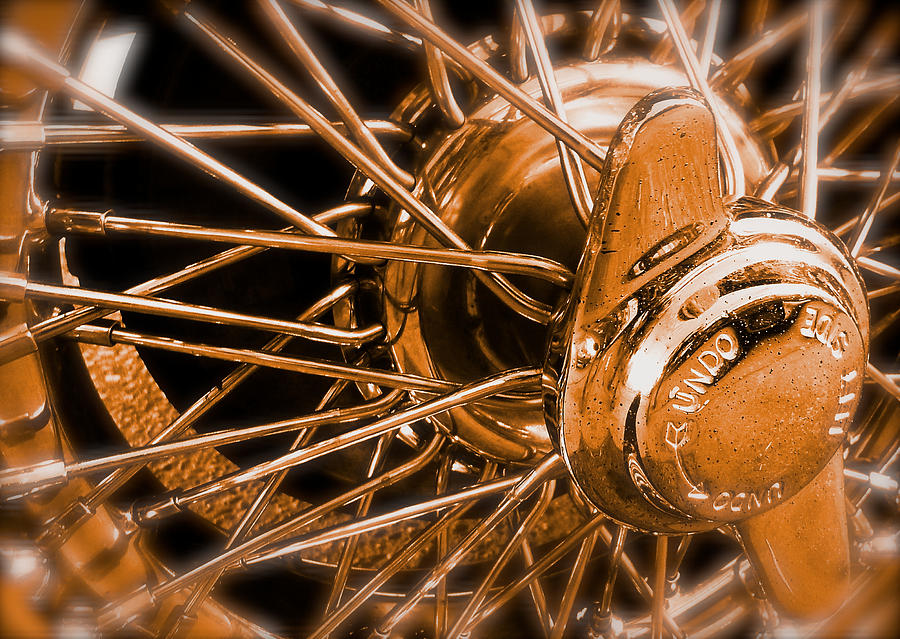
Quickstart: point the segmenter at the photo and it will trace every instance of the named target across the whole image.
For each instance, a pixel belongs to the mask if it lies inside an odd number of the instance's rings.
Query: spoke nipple
[[[0,473],[0,492],[8,499],[20,498],[45,489],[66,483],[67,477],[67,471],[65,462],[61,460],[49,460],[24,468],[14,468]]]
[[[132,510],[132,519],[137,525],[142,526],[155,525],[160,521],[170,516],[179,513],[180,509],[174,496],[170,496],[162,500],[145,506],[135,505]]]
[[[608,612],[601,612],[599,603],[594,606],[593,615],[588,633],[589,639],[623,639],[626,635],[623,621],[615,615]]]
[[[46,523],[36,540],[37,546],[50,553],[62,546],[69,537],[85,523],[95,512],[79,497],[72,502],[63,512]]]
[[[374,628],[370,634],[368,639],[389,639],[391,632],[390,630],[382,630],[379,628]]]
[[[680,578],[680,572],[676,572],[674,576],[667,578],[666,583],[666,587],[665,592],[667,598],[675,596],[680,590],[680,586],[679,582]]]
[[[896,560],[900,555],[900,533],[896,534],[888,534],[876,536],[859,544],[857,547],[861,562],[869,566],[874,567],[880,564]]]
[[[9,301],[15,303],[21,303],[25,300],[27,288],[27,279],[21,274],[10,272],[0,272],[0,300]]]
[[[113,630],[122,628],[135,619],[147,609],[156,604],[147,584],[143,585],[126,598],[108,605],[101,611],[98,617],[98,626],[102,629]]]

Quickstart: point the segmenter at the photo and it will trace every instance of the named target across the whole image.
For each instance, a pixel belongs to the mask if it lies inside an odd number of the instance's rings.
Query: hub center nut
[[[612,147],[598,207],[569,307],[557,320],[545,374],[545,412],[548,425],[577,485],[596,507],[615,520],[645,530],[676,533],[705,529],[757,515],[792,497],[822,470],[844,441],[859,397],[867,358],[868,318],[864,287],[848,253],[833,236],[799,214],[747,197],[727,206],[719,198],[713,124],[689,97],[656,96],[652,107],[627,120]],[[648,200],[636,204],[636,214],[622,220],[615,213],[629,195],[631,185]],[[638,156],[641,149],[656,149],[662,160]],[[661,165],[668,169],[669,187],[654,170]],[[655,218],[663,228],[656,235],[645,226]],[[664,206],[652,201],[655,183]],[[690,123],[689,135],[680,135],[679,126]],[[704,133],[713,144],[702,143]]]
[[[852,318],[824,291],[790,292],[796,286],[785,282],[777,285],[751,283],[739,293],[725,294],[699,318],[680,322],[703,324],[682,345],[663,346],[673,332],[671,324],[659,323],[644,334],[642,348],[630,358],[638,368],[663,364],[650,392],[639,399],[630,422],[626,422],[625,450],[635,476],[644,475],[648,485],[636,482],[646,498],[663,508],[690,517],[721,521],[736,520],[775,505],[805,485],[821,470],[843,440],[859,395],[865,363],[864,339]],[[782,288],[772,300],[745,303],[756,288]],[[649,354],[659,346],[660,358]]]

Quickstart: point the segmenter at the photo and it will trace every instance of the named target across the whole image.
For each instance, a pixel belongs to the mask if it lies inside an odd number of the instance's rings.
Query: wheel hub
[[[800,215],[748,197],[726,205],[719,194],[713,118],[698,95],[682,90],[667,90],[647,97],[630,113],[613,142],[583,260],[569,302],[557,321],[546,370],[545,406],[547,421],[578,485],[598,508],[620,522],[654,532],[682,532],[713,527],[759,514],[792,497],[818,475],[843,442],[860,394],[867,354],[868,317],[864,288],[848,254],[830,234]]]
[[[585,230],[574,213],[560,171],[555,140],[539,126],[509,106],[505,100],[493,94],[482,97],[466,124],[454,131],[436,130],[426,145],[426,155],[418,174],[416,191],[468,244],[481,250],[516,251],[547,257],[576,269],[584,244]],[[464,382],[518,366],[540,366],[546,347],[547,328],[523,318],[503,305],[467,271],[393,261],[385,269],[383,306],[394,362],[400,371]],[[555,76],[565,100],[568,121],[602,146],[607,146],[628,110],[646,94],[661,87],[685,84],[682,72],[635,56],[557,67]],[[529,463],[552,448],[539,400],[529,402],[496,400],[454,410],[435,419],[441,427],[474,452],[504,462]],[[759,181],[766,173],[766,154],[754,141],[740,115],[726,108],[729,130],[736,141],[749,181]],[[437,246],[425,230],[395,208],[391,242]],[[559,302],[558,290],[539,280],[513,278],[516,284],[534,298],[552,305]],[[401,118],[423,128],[414,118],[425,111],[428,96],[409,100]],[[541,91],[537,78],[521,84],[522,89],[540,100]],[[598,174],[588,174],[592,191],[596,191]]]

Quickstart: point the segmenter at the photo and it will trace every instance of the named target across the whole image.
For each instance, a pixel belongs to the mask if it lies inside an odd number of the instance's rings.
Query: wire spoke
[[[561,542],[530,566],[527,572],[501,591],[496,594],[482,606],[480,606],[464,631],[472,631],[478,624],[510,601],[523,589],[527,587],[541,575],[563,558],[574,546],[603,525],[605,518],[599,516],[584,523],[574,530]]]
[[[888,168],[881,176],[881,181],[871,202],[861,216],[849,243],[850,253],[855,257],[859,256],[874,221],[876,213],[880,208],[900,162],[900,143],[898,143],[894,151],[892,159]]]
[[[730,92],[740,85],[750,72],[755,62],[762,56],[767,54],[771,55],[777,53],[779,49],[787,43],[788,39],[800,31],[807,22],[806,12],[798,10],[787,16],[776,26],[760,34],[754,34],[749,44],[730,57],[728,61],[721,65],[710,79],[710,85],[723,92]]]
[[[884,95],[886,103],[883,108],[887,108],[896,98],[894,94],[900,86],[900,79],[895,75],[886,74],[886,75],[856,82],[846,95],[845,100],[850,101],[865,97]],[[803,100],[794,100],[781,106],[768,110],[749,123],[752,131],[771,133],[772,128],[786,128],[794,117],[801,115],[805,104]],[[820,107],[832,100],[835,93],[820,93]],[[864,131],[858,131],[853,138],[857,137]],[[824,165],[829,163],[823,160]]]
[[[547,106],[554,111],[562,122],[567,122],[565,105],[556,81],[552,63],[549,56],[539,20],[531,0],[516,0],[516,15],[521,22],[538,73],[538,77]],[[560,164],[570,199],[576,214],[583,226],[587,227],[593,206],[593,201],[582,164],[579,157],[566,146],[561,140],[557,139],[556,143],[560,160]]]
[[[764,199],[773,199],[782,186],[793,174],[795,168],[800,166],[801,203],[804,191],[804,184],[808,184],[813,172],[815,176],[816,187],[823,175],[831,176],[832,170],[817,165],[814,172],[805,163],[804,158],[813,151],[808,146],[814,144],[818,153],[818,136],[851,96],[865,75],[868,68],[881,46],[877,43],[869,48],[845,78],[839,89],[823,100],[819,90],[819,98],[814,100],[805,95],[803,100],[804,114],[800,143],[789,151],[783,154],[786,159],[776,163],[757,188],[757,195]],[[811,126],[811,119],[815,119],[816,140],[811,143],[809,139],[812,129],[807,130],[807,125]],[[817,50],[821,57],[821,46],[815,48],[812,37],[810,43],[810,56],[815,57]],[[805,86],[812,79],[808,77],[802,88],[801,93],[805,93]],[[816,71],[808,66],[807,75]],[[811,28],[820,21],[816,20],[810,23]],[[818,82],[818,78],[812,78],[814,85]]]
[[[409,591],[402,601],[395,605],[391,610],[378,624],[375,631],[386,636],[424,596],[478,543],[482,540],[514,509],[518,507],[531,493],[545,482],[562,473],[564,469],[561,458],[555,453],[551,453],[506,493],[498,507],[488,516],[480,521],[450,553],[444,556],[436,567],[414,587]]]
[[[693,538],[691,535],[685,535],[680,538],[673,557],[669,562],[666,580],[667,584],[667,593],[677,592],[679,588],[680,572],[680,568],[689,547]]]
[[[626,527],[619,525],[611,545],[607,575],[603,588],[600,602],[592,621],[592,630],[597,634],[605,633],[612,629],[611,604],[616,580],[621,562],[628,531]]]
[[[657,538],[655,560],[654,581],[651,618],[651,639],[662,639],[663,635],[664,623],[663,617],[665,612],[666,600],[667,557],[668,551],[668,537],[659,534]]]
[[[563,594],[556,620],[549,639],[562,639],[565,633],[566,627],[588,564],[600,531],[595,531],[583,540],[570,573],[570,577]]]
[[[512,20],[510,28],[509,54],[510,68],[510,75],[514,82],[521,84],[528,80],[530,76],[527,57],[528,45],[521,19],[518,17],[516,9],[512,15]]]
[[[536,576],[528,585],[535,611],[545,636],[549,637],[553,622],[548,609],[546,594],[540,582],[540,576]],[[521,554],[525,568],[528,569],[535,563],[534,555],[527,537],[524,537],[521,543]]]
[[[21,284],[26,298],[95,306],[113,310],[134,312],[222,325],[256,329],[296,336],[318,342],[351,346],[358,346],[374,339],[382,333],[383,326],[373,325],[359,329],[345,329],[244,314],[212,307],[189,304],[163,298],[121,293],[112,293],[79,287],[63,286],[28,281]],[[0,299],[5,298],[5,291],[10,285],[7,277],[0,275]]]
[[[704,77],[708,77],[710,67],[715,45],[721,10],[721,0],[711,0],[707,12],[707,17],[703,40],[700,46],[699,65],[699,71]]]
[[[890,285],[872,290],[871,289],[867,291],[867,295],[868,299],[875,299],[900,292],[900,283]]]
[[[321,531],[309,537],[274,550],[265,551],[260,554],[248,557],[245,563],[250,564],[265,562],[279,557],[283,557],[354,536],[391,526],[400,522],[470,501],[505,493],[523,479],[526,474],[522,473],[491,481],[480,483],[454,493],[392,511],[385,514],[369,517]],[[167,589],[176,589],[174,584],[170,584]]]
[[[395,391],[370,402],[352,407],[333,409],[290,419],[237,429],[228,429],[177,440],[130,448],[124,452],[66,463],[60,468],[58,477],[41,477],[36,475],[42,464],[0,470],[0,489],[7,491],[18,491],[51,486],[63,480],[135,464],[142,464],[180,454],[189,454],[201,449],[228,445],[289,432],[326,425],[351,423],[383,414],[399,402],[403,395],[402,391]],[[168,439],[177,430],[185,430],[184,420],[177,421],[164,431]],[[209,411],[206,403],[200,410]]]
[[[680,14],[676,14],[679,21],[686,33],[693,32],[696,22],[703,10],[706,4],[706,0],[691,0]],[[665,39],[658,43],[650,56],[651,61],[658,64],[665,64],[671,62],[671,57],[673,46],[673,41]]]
[[[325,608],[325,614],[327,615],[340,605],[342,597],[359,542],[359,536],[353,536],[341,542],[341,553],[328,601]],[[358,520],[365,517],[368,513],[374,498],[374,492],[366,495],[359,501],[355,515]],[[378,469],[377,448],[367,470],[367,478],[371,478]],[[393,435],[389,434],[384,436],[378,441],[387,443]]]
[[[433,459],[440,447],[442,437],[437,434],[426,448],[409,461],[318,506],[302,511],[287,521],[235,545],[186,573],[169,579],[154,586],[145,585],[119,601],[110,603],[100,613],[100,627],[113,628],[120,627],[161,600],[223,571],[247,564],[249,555],[300,531],[305,527],[338,508],[352,503],[369,493],[397,482],[419,470]],[[363,520],[358,520],[317,533],[307,542],[307,547],[315,547],[357,534],[356,529],[368,526],[365,531],[375,530],[434,510],[432,501]],[[513,482],[500,481],[476,486],[455,495],[446,497],[442,500],[465,502],[501,491]]]
[[[125,126],[147,140],[162,147],[194,166],[234,187],[237,191],[266,207],[306,233],[325,236],[335,236],[334,231],[302,214],[261,187],[178,136],[174,135],[74,77],[65,69],[21,35],[6,32],[0,42],[6,61],[33,76],[35,80],[52,89],[59,89]]]
[[[819,170],[823,172],[829,167],[856,142],[867,133],[871,133],[875,129],[874,124],[883,114],[897,102],[898,95],[894,94],[887,97],[869,108],[867,112],[855,122],[839,140],[835,142],[833,147],[821,164],[825,165]]]
[[[414,184],[413,176],[398,166],[389,156],[373,134],[367,127],[314,52],[302,36],[296,25],[290,20],[277,0],[259,0],[265,14],[299,61],[314,79],[329,101],[338,112],[343,122],[359,146],[371,156],[398,181],[408,188]]]
[[[408,50],[416,51],[423,46],[421,39],[407,33],[400,32],[369,17],[341,6],[333,5],[317,0],[290,0],[291,3],[313,15],[326,19],[337,25],[355,33],[362,33],[395,45],[399,45]]]
[[[225,545],[226,550],[243,540],[258,522],[273,498],[289,471],[285,470],[270,476],[232,530]],[[193,613],[202,604],[212,591],[223,573],[219,571],[193,588],[184,605],[176,608],[168,617],[160,634],[168,639],[177,636],[183,627],[185,621],[194,622],[196,618]],[[388,433],[379,439],[372,454],[371,472],[367,472],[366,479],[371,480],[378,467],[393,435]],[[337,380],[328,390],[315,408],[316,412],[324,410],[347,386],[346,380]],[[315,432],[315,427],[300,430],[289,450],[291,452],[306,445]],[[370,499],[373,493],[364,494],[362,500]]]
[[[556,484],[556,480],[551,480],[545,483],[533,507],[520,524],[491,566],[489,570],[469,599],[465,607],[448,634],[452,639],[456,639],[468,625],[477,608],[483,601],[494,582],[526,537],[529,532],[543,515],[552,500]]]
[[[120,344],[153,348],[188,355],[256,365],[286,371],[374,384],[391,388],[400,388],[433,392],[444,392],[457,388],[457,384],[438,379],[361,367],[355,367],[324,360],[293,357],[247,349],[193,343],[166,337],[147,335],[112,327],[86,325],[73,330],[70,334],[75,340],[105,346]]]
[[[148,280],[123,291],[128,294],[153,296],[177,285],[234,264],[265,251],[267,247],[243,245],[235,247],[191,264],[175,272]],[[115,311],[93,307],[85,307],[57,315],[37,323],[30,330],[33,337],[38,342],[61,335],[76,327],[106,316]],[[316,221],[329,224],[345,218],[373,212],[372,204],[365,203],[346,203],[314,216]],[[57,209],[49,209],[46,215],[51,226],[54,218],[66,215]],[[334,291],[344,291],[339,295],[343,297],[353,291],[354,286],[350,289],[339,287]],[[0,351],[0,363],[4,362],[2,349]]]
[[[228,38],[223,35],[207,20],[185,10],[182,15],[202,38],[263,86],[301,119],[310,125],[320,137],[353,165],[365,174],[383,191],[407,211],[442,244],[461,250],[470,250],[469,246],[433,211],[414,196],[375,161],[331,126],[324,116],[249,57]],[[541,323],[549,321],[550,310],[549,306],[533,300],[500,275],[478,273],[477,277],[506,304],[524,316]]]
[[[458,128],[465,123],[466,117],[459,106],[451,88],[443,54],[432,43],[424,43],[427,71],[433,96],[445,119],[451,127]],[[415,6],[422,15],[429,20],[433,20],[431,8],[429,0],[415,0]]]
[[[601,0],[600,5],[593,11],[587,31],[586,39],[582,56],[589,61],[593,61],[611,50],[615,44],[621,27],[622,19],[621,0]]]
[[[447,631],[448,611],[447,574],[445,574],[438,582],[435,588],[435,636],[443,637]],[[437,472],[436,495],[441,495],[447,491],[453,461],[452,457],[448,456],[442,462]],[[437,535],[435,554],[437,560],[445,556],[449,550],[448,546],[449,542],[448,532],[445,528]],[[439,510],[436,516],[440,517],[441,512]]]
[[[804,107],[801,136],[802,155],[800,161],[800,209],[809,219],[815,219],[818,188],[817,170],[818,156],[819,118],[819,101],[821,89],[822,45],[825,15],[825,2],[812,2],[810,6],[809,31],[809,45],[806,63],[806,77],[804,89]]]
[[[392,260],[429,266],[414,271],[475,277],[509,308],[534,322],[548,324],[553,309],[512,276],[543,280],[558,290],[571,287],[576,275],[558,261],[522,253],[478,250],[448,207],[416,181],[422,166],[405,170],[406,160],[447,141],[469,143],[466,119],[456,81],[482,98],[505,98],[510,119],[526,117],[553,136],[565,186],[576,215],[586,226],[594,203],[584,164],[602,171],[606,151],[571,125],[547,44],[587,32],[581,55],[589,62],[646,46],[655,65],[676,56],[691,86],[703,96],[715,118],[725,192],[744,194],[743,163],[725,118],[742,120],[728,105],[752,106],[751,70],[808,29],[805,78],[789,102],[758,115],[749,126],[759,136],[749,149],[753,174],[772,157],[777,161],[754,194],[778,202],[797,195],[802,213],[814,219],[820,181],[874,189],[863,211],[837,228],[872,286],[866,295],[882,309],[900,289],[900,270],[890,262],[900,235],[870,241],[900,197],[891,187],[900,180],[900,142],[886,167],[840,159],[896,106],[900,77],[889,67],[875,69],[874,60],[893,46],[895,25],[880,24],[834,92],[822,92],[823,59],[844,52],[851,21],[845,18],[825,41],[826,4],[813,0],[802,12],[791,8],[764,31],[770,0],[757,0],[751,10],[753,39],[732,58],[718,62],[731,21],[718,0],[657,0],[665,23],[622,10],[621,0],[596,0],[589,10],[542,18],[531,0],[516,0],[507,51],[494,35],[468,47],[436,25],[429,0],[376,0],[390,14],[385,22],[322,0],[259,0],[260,15],[277,48],[324,96],[322,112],[273,73],[280,58],[258,59],[202,6],[182,6],[173,13],[243,79],[263,90],[299,122],[278,122],[278,117],[216,124],[157,124],[74,76],[25,36],[0,37],[4,61],[52,91],[80,101],[118,124],[0,122],[0,149],[34,153],[58,145],[64,156],[89,146],[148,142],[223,182],[293,226],[268,231],[265,220],[232,230],[50,205],[34,193],[28,207],[41,211],[25,238],[27,249],[58,241],[65,270],[87,242],[69,236],[165,238],[226,245],[227,249],[116,293],[59,285],[0,271],[0,302],[51,301],[62,308],[16,333],[33,345],[55,338],[107,347],[126,345],[236,363],[229,373],[173,420],[149,426],[140,446],[59,454],[54,459],[0,470],[0,494],[16,499],[34,494],[50,502],[51,490],[70,483],[38,541],[55,552],[101,508],[115,509],[118,498],[132,501],[123,518],[144,535],[168,517],[209,507],[205,500],[252,496],[235,514],[225,542],[174,573],[163,567],[131,594],[109,596],[99,619],[103,630],[121,628],[155,610],[151,632],[168,639],[183,635],[210,608],[229,575],[256,567],[318,561],[312,549],[327,550],[331,582],[313,639],[340,634],[363,605],[384,594],[394,599],[371,628],[374,638],[391,635],[433,595],[435,635],[461,639],[527,589],[546,639],[565,637],[598,540],[609,546],[609,565],[591,621],[590,636],[617,636],[622,630],[613,597],[644,601],[644,613],[628,615],[626,633],[683,639],[686,629],[719,623],[720,610],[697,605],[713,592],[710,579],[679,594],[680,570],[694,536],[684,535],[669,549],[669,537],[657,535],[651,570],[640,572],[624,548],[629,530],[583,508],[578,523],[534,554],[528,538],[546,540],[542,521],[566,473],[557,451],[528,468],[498,465],[477,453],[479,463],[431,418],[498,398],[537,407],[540,370],[514,368],[463,385],[453,376],[415,374],[397,358],[381,324],[367,325],[381,293],[379,279]],[[298,316],[284,319],[194,304],[163,292],[273,249],[300,251],[374,267],[344,274],[358,279],[335,288]],[[357,170],[351,192],[360,187],[373,201],[351,202],[309,216],[192,144],[193,140],[306,140],[320,139]],[[306,38],[306,17],[403,48],[423,58],[426,80],[392,113],[413,113],[410,124],[362,117],[365,113]],[[311,413],[277,421],[199,433],[191,428],[262,367],[335,380]],[[193,474],[175,489],[136,502],[127,483],[152,462],[289,433],[294,434],[261,462],[203,477]],[[277,333],[262,347],[240,348],[129,331],[115,314],[140,313]],[[316,473],[340,451],[359,454],[358,478],[275,523],[266,523],[287,475]],[[898,481],[863,464],[868,421],[851,438],[857,465],[843,472],[862,491],[882,490],[895,497]],[[431,235],[419,247],[378,240],[398,215]],[[296,337],[343,347],[343,358],[310,359],[283,353]],[[505,537],[510,537],[484,565],[478,582],[466,587],[461,575],[480,544]],[[883,388],[877,409],[900,397],[899,376],[867,364],[867,382]],[[397,538],[403,536],[372,568],[363,559],[365,539]],[[829,122],[847,127],[826,157],[820,138]],[[21,344],[0,335],[0,365],[21,355]],[[431,494],[388,502],[408,484],[435,488]],[[873,339],[900,315],[889,309],[872,320]],[[364,312],[346,319],[347,300],[358,292]],[[715,576],[717,590],[735,581],[731,565]],[[402,155],[389,153],[389,142],[404,143]],[[628,42],[615,47],[626,19]],[[335,222],[367,216],[365,226]],[[341,301],[334,323],[323,317]],[[799,140],[780,136],[800,126]],[[533,59],[536,80],[524,85]],[[454,620],[454,597],[465,606]],[[395,439],[412,444],[399,455]],[[509,567],[518,552],[524,566]]]
[[[856,227],[862,215],[858,215],[853,217],[833,230],[834,233],[839,236],[843,236]],[[900,190],[890,196],[884,198],[876,213],[889,209],[900,200]]]
[[[844,74],[844,81],[837,93],[829,98],[830,108],[837,109],[845,100],[853,97],[853,89],[866,73],[866,68],[885,43],[892,41],[892,36],[886,37],[888,29],[881,28],[874,37],[866,43],[868,51],[863,56],[870,59],[863,64],[858,65],[857,69]],[[831,30],[830,36],[821,49],[821,55],[824,59],[840,44],[848,31],[848,27],[856,17],[852,9],[847,9],[842,12],[838,12],[843,19],[837,18],[838,25]],[[797,114],[792,113],[789,117],[776,122],[767,130],[767,134],[773,138],[783,132],[790,125],[792,117]],[[792,100],[797,101],[801,108],[805,108],[803,92],[806,85],[805,81],[794,94]],[[831,114],[827,108],[820,113],[820,118],[830,118]],[[778,108],[772,112],[778,113]],[[840,100],[836,97],[841,94]]]
[[[408,562],[428,543],[437,535],[446,530],[455,522],[472,506],[473,502],[455,504],[437,518],[438,519],[417,535],[411,538],[376,574],[366,585],[362,587],[339,609],[326,617],[310,636],[310,639],[322,639],[338,627],[396,573],[407,566]],[[496,467],[493,462],[487,462],[479,478],[479,483],[489,480],[494,474]]]
[[[283,231],[235,230],[114,216],[95,212],[59,210],[49,212],[47,218],[50,230],[56,233],[101,233],[105,235],[120,233],[198,240],[339,255],[376,260],[394,260],[464,267],[485,271],[497,271],[512,274],[531,276],[567,286],[575,276],[562,265],[549,259],[528,255],[466,249],[442,249],[374,241],[339,238],[316,238]]]
[[[881,317],[878,321],[871,324],[870,327],[870,340],[876,340],[885,332],[896,325],[900,319],[900,307],[899,307]],[[898,271],[898,280],[900,280],[900,271]]]
[[[619,562],[620,568],[624,570],[638,594],[652,605],[654,601],[654,590],[641,575],[628,555],[622,550]],[[663,626],[673,635],[677,638],[682,639],[686,637],[685,633],[679,626],[667,611],[663,609],[661,615]],[[611,533],[604,527],[599,529],[601,537],[607,546],[613,547],[614,542]],[[665,575],[663,572],[663,584]]]
[[[535,372],[530,369],[516,369],[467,386],[457,391],[420,404],[380,419],[373,423],[344,433],[251,467],[179,492],[142,508],[133,516],[140,521],[155,520],[174,513],[192,503],[207,499],[220,492],[230,490],[239,485],[305,464],[321,457],[362,443],[397,430],[418,420],[428,418],[454,408],[478,401],[499,393],[535,383]]]
[[[823,166],[819,168],[819,176],[821,181],[854,182],[858,183],[875,182],[887,178],[892,182],[900,181],[900,171],[894,171],[892,175],[887,176],[882,170],[876,169],[852,169],[830,166]]]
[[[769,0],[752,0],[744,4],[747,8],[746,13],[747,31],[750,36],[757,36],[764,31],[765,23],[770,4]]]
[[[669,33],[678,53],[681,62],[688,76],[691,86],[703,95],[715,120],[718,133],[717,140],[723,161],[723,171],[725,186],[729,193],[736,196],[745,193],[745,181],[741,159],[733,138],[727,126],[727,121],[723,115],[718,97],[713,93],[692,47],[677,12],[673,0],[657,0],[664,17]]]
[[[90,515],[94,512],[95,508],[130,480],[146,464],[142,462],[121,466],[99,482],[94,488],[74,502],[46,526],[40,542],[46,547],[59,545]],[[252,365],[244,364],[237,367],[147,442],[146,447],[168,442],[179,436],[228,396],[259,369]],[[312,320],[331,309],[333,305],[355,290],[355,285],[343,284],[322,298],[297,318],[303,320]],[[292,341],[292,336],[278,336],[263,346],[262,351],[277,353]],[[76,518],[71,518],[76,513],[80,513]]]
[[[490,66],[417,12],[402,0],[377,0],[379,4],[419,33],[442,52],[515,106],[554,136],[560,139],[596,170],[602,170],[605,153],[592,141],[561,120],[537,101],[523,92]]]
[[[4,150],[37,150],[46,146],[60,146],[118,144],[141,142],[145,139],[122,125],[108,124],[43,124],[35,122],[3,122],[0,126],[0,144]],[[255,124],[158,124],[162,130],[186,140],[207,140],[306,139],[317,138],[316,134],[308,124],[266,122]],[[375,136],[406,142],[413,138],[413,133],[408,127],[396,122],[385,120],[367,120],[362,124]],[[344,132],[348,129],[343,122],[331,123],[337,130]]]
[[[436,435],[432,442],[410,468],[402,473],[385,474],[378,481],[374,481],[375,474],[382,463],[394,435],[390,433],[383,436],[376,442],[366,474],[367,483],[375,489],[362,495],[361,501],[370,501],[376,490],[382,488],[419,469],[436,455],[443,436]],[[285,470],[270,477],[230,534],[225,546],[225,551],[244,540],[259,520],[287,474]],[[167,637],[174,637],[178,632],[182,619],[191,618],[194,610],[206,599],[225,570],[221,569],[194,587],[185,605],[178,612],[176,616],[170,616],[170,626],[162,634]],[[308,430],[298,435],[291,447],[291,451],[297,450],[307,441],[312,432]],[[317,410],[323,409],[335,394],[331,389],[319,404]]]
[[[900,281],[900,269],[893,266],[866,256],[860,256],[856,259],[858,266],[873,273]]]
[[[868,362],[867,367],[867,375],[893,397],[900,402],[900,387],[895,380],[882,372],[872,364]]]

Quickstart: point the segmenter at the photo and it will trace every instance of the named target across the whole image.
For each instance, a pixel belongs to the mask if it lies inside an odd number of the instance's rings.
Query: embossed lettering
[[[709,401],[703,401],[698,397],[706,394],[707,388],[715,384],[717,375],[721,372],[727,362],[735,360],[739,356],[740,347],[735,337],[727,331],[723,331],[714,336],[712,349],[703,350],[695,359],[706,373],[694,366],[681,382],[693,393],[674,385],[668,395],[672,408],[688,414],[698,413]]]
[[[684,379],[684,383],[700,395],[707,393],[703,385],[711,385],[714,379],[712,375],[705,375],[699,372],[693,367],[690,372],[695,377],[687,377]]]
[[[722,358],[715,352],[711,350],[707,350],[702,352],[698,357],[698,360],[703,367],[708,371],[711,376],[715,376],[720,369],[722,364]]]
[[[817,340],[824,344],[827,344],[831,328],[834,321],[832,317],[828,315],[822,314],[817,319],[814,333]]]
[[[752,491],[733,493],[729,491],[722,491],[714,498],[712,506],[715,511],[729,510],[735,513],[748,513],[756,511],[765,506],[772,505],[780,501],[783,495],[783,488],[781,482],[775,482],[760,495]]]
[[[677,449],[686,442],[686,431],[688,423],[686,422],[679,424],[670,421],[667,422],[666,441],[672,448]]]
[[[679,387],[675,385],[669,393],[669,398],[684,402],[681,404],[671,403],[672,407],[685,413],[695,413],[702,409],[705,403],[701,403],[695,395],[681,391]]]
[[[714,510],[718,511],[722,510],[727,507],[730,502],[731,496],[730,492],[725,491],[718,494],[712,503]]]
[[[768,496],[771,500],[772,503],[782,500],[782,484],[779,482],[775,482],[770,488],[768,492]]]
[[[734,360],[739,355],[739,346],[735,339],[728,332],[722,332],[717,335],[715,341],[715,347],[718,352],[725,360],[730,361]]]
[[[804,323],[800,330],[801,335],[811,338],[814,337],[813,326],[819,310],[809,306],[804,309],[807,315],[804,321]]]
[[[801,335],[815,339],[830,349],[832,356],[836,359],[841,359],[848,346],[848,336],[846,332],[839,329],[838,325],[833,316],[826,313],[821,309],[808,306],[805,310],[806,316],[800,330]]]
[[[759,509],[762,505],[760,501],[759,497],[756,493],[752,492],[750,494],[748,506],[749,510]]]
[[[843,331],[839,331],[835,339],[829,343],[833,357],[836,359],[840,359],[848,347],[849,346],[847,333]]]

